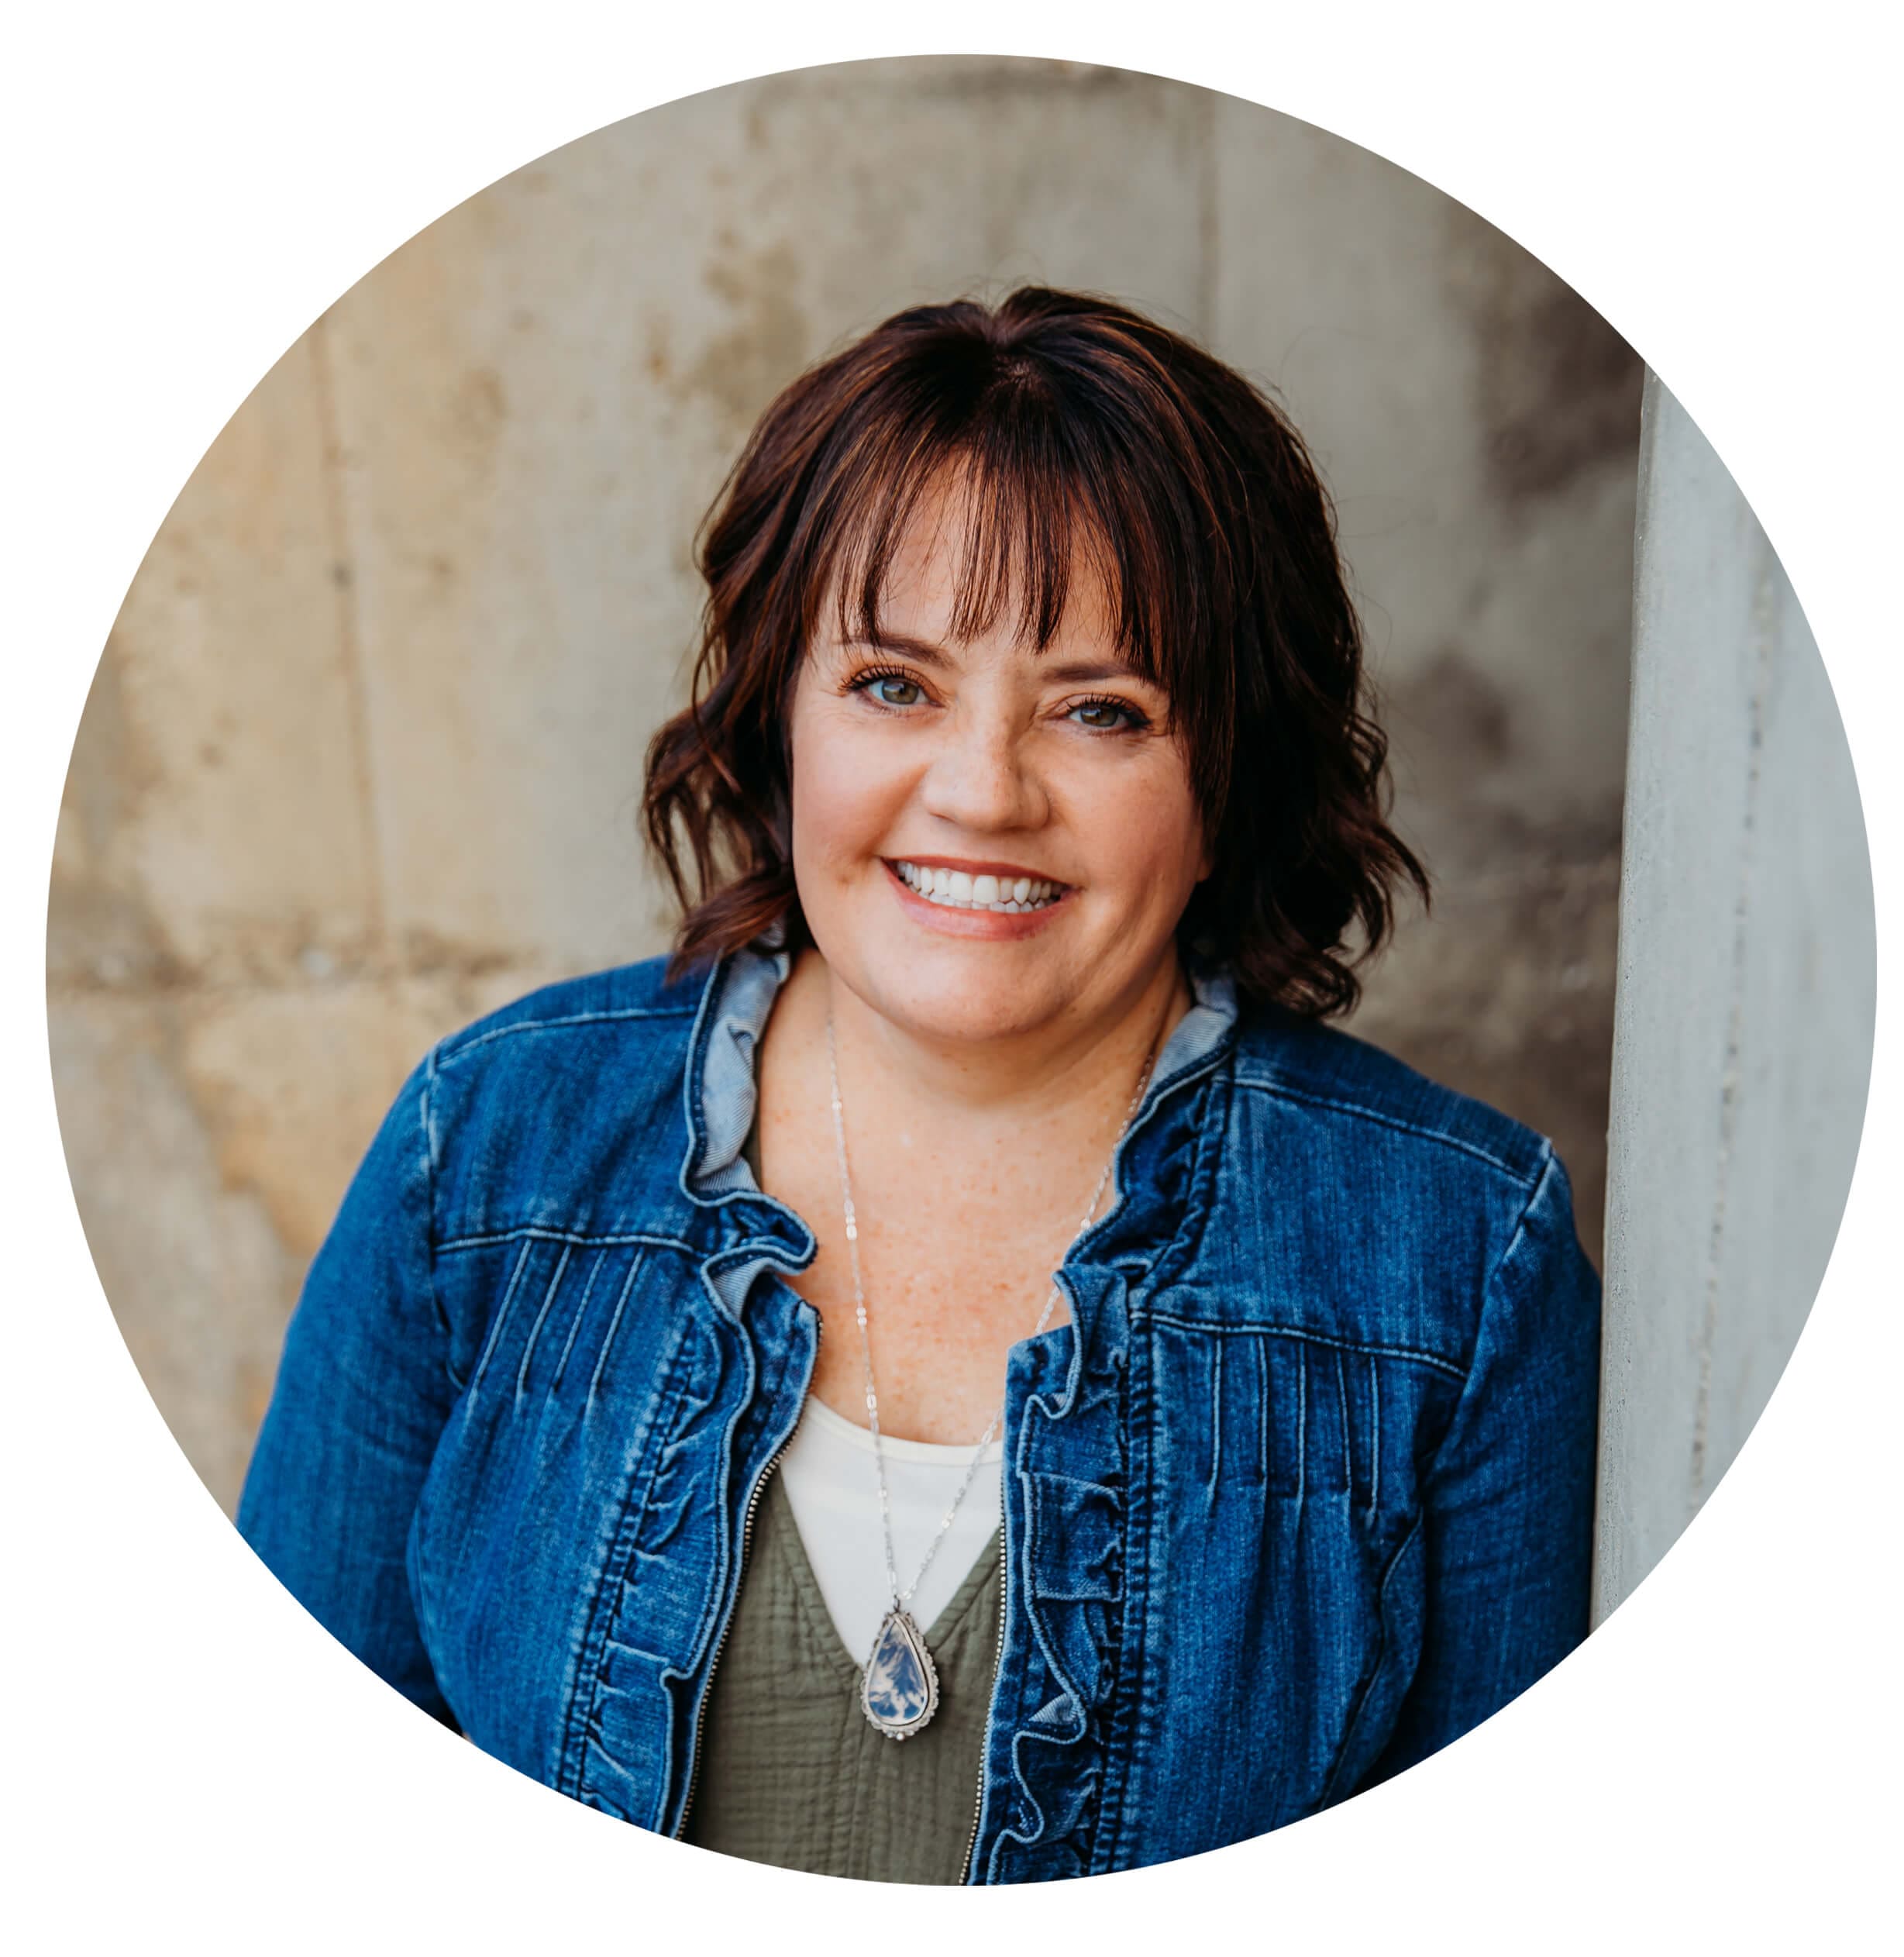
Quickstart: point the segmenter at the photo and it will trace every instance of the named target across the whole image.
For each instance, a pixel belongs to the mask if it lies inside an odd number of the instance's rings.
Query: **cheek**
[[[879,743],[861,738],[850,722],[843,725],[828,703],[795,714],[791,736],[794,852],[796,863],[819,863],[862,857],[871,852],[890,824],[894,791],[890,767],[882,766]]]
[[[1200,818],[1182,766],[1172,763],[1145,772],[1142,781],[1121,780],[1099,800],[1089,824],[1093,852],[1107,880],[1141,894],[1162,894],[1186,881],[1194,881],[1203,869],[1203,849]]]

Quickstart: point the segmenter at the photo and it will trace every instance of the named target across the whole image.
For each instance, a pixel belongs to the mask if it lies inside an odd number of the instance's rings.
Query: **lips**
[[[895,874],[924,900],[946,908],[988,911],[1002,915],[1024,915],[1042,910],[1057,901],[1071,887],[1055,880],[1037,877],[1007,865],[972,868],[926,863],[911,860],[887,860]]]

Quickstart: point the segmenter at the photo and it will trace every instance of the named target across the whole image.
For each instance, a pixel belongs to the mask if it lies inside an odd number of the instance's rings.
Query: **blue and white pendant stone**
[[[893,1739],[907,1739],[927,1725],[938,1709],[938,1687],[935,1663],[917,1625],[907,1611],[895,1607],[883,1619],[863,1673],[861,1696],[863,1711],[875,1728]]]

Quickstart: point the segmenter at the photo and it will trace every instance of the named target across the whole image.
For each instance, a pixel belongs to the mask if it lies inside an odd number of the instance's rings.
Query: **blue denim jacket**
[[[1202,969],[1117,1155],[1116,1204],[1076,1242],[1059,1272],[1072,1321],[1012,1348],[1005,1380],[1004,1618],[966,1872],[973,1882],[1045,1879],[1154,1863],[1273,1829],[1406,1766],[1480,1721],[1555,1664],[1587,1628],[1599,1284],[1575,1237],[1567,1177],[1548,1142],[1343,1032],[1238,1004],[1226,975]],[[646,1828],[679,1834],[693,1795],[699,1719],[742,1578],[752,1508],[800,1413],[817,1349],[817,1314],[784,1282],[816,1249],[802,1218],[758,1190],[739,1152],[754,1110],[754,1053],[788,958],[761,946],[673,987],[652,960],[545,987],[439,1042],[414,1070],[384,1121],[308,1273],[243,1496],[239,1528],[294,1595],[374,1672],[492,1753],[571,1797]]]

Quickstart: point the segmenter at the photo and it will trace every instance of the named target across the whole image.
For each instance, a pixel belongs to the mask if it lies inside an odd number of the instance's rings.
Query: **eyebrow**
[[[1052,678],[1076,683],[1120,680],[1147,684],[1134,667],[1120,660],[1083,659],[1041,664],[1039,671]],[[930,666],[943,668],[950,663],[942,647],[901,632],[883,630],[873,635],[857,634],[842,643],[845,647],[904,653]]]

